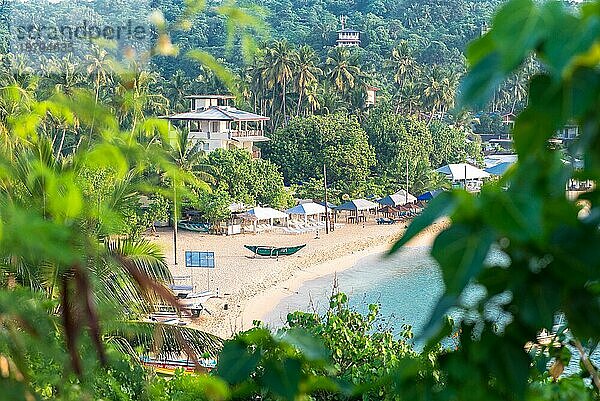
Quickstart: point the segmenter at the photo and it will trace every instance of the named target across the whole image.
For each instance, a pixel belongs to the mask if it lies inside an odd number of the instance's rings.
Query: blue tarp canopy
[[[300,204],[292,208],[286,210],[285,213],[289,214],[308,215],[316,215],[325,213],[325,207],[317,203],[311,202],[307,202],[309,203]]]
[[[330,209],[334,209],[338,206],[330,202],[327,202],[327,207]],[[321,202],[316,202],[319,204],[323,206],[325,206],[325,202],[323,201]]]
[[[514,163],[511,162],[502,162],[496,165],[485,169],[485,171],[493,175],[497,175],[498,176],[503,175],[508,168]]]
[[[441,189],[437,189],[435,190],[428,191],[422,194],[417,197],[417,200],[421,201],[425,201],[430,200],[434,198],[444,191]]]

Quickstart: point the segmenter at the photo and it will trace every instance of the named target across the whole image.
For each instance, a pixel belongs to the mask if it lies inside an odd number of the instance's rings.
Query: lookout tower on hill
[[[341,16],[340,19],[341,25],[341,29],[337,31],[338,35],[338,38],[336,42],[338,46],[360,46],[360,32],[346,27],[347,16]]]

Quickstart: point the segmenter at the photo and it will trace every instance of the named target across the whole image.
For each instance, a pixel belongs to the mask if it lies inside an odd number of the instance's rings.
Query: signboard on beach
[[[214,252],[189,251],[185,251],[185,257],[186,267],[195,268],[215,268],[215,261]]]

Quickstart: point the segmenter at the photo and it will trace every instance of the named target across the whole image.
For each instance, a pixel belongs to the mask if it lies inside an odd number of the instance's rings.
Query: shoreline
[[[296,291],[306,282],[351,268],[362,258],[372,254],[384,252],[406,231],[407,224],[383,226],[368,222],[362,225],[347,224],[324,237],[315,237],[315,233],[296,235],[285,235],[274,232],[228,236],[219,236],[180,231],[178,236],[177,259],[183,262],[185,250],[215,251],[216,269],[190,269],[181,264],[174,264],[172,230],[167,229],[159,231],[157,235],[147,239],[161,247],[173,276],[189,276],[196,291],[218,289],[220,297],[210,299],[204,304],[206,311],[190,323],[193,327],[224,338],[229,338],[239,332],[252,328],[254,320],[261,320],[276,307],[281,300]],[[277,246],[291,246],[306,243],[306,248],[297,254],[277,259],[265,258],[252,258],[250,252],[243,246],[247,244],[257,244]],[[407,246],[430,245],[437,234],[445,225],[444,221],[435,223],[410,242]]]
[[[304,285],[310,281],[345,271],[357,265],[361,259],[386,252],[394,241],[374,246],[317,264],[308,270],[299,270],[293,273],[291,277],[280,281],[264,291],[247,300],[244,306],[241,317],[244,327],[252,327],[254,321],[262,321],[288,296],[295,293]],[[404,246],[413,247],[431,246],[438,233],[445,228],[447,223],[443,221],[435,223],[410,241]]]
[[[359,260],[372,255],[385,252],[389,248],[389,244],[382,244],[348,254],[338,258],[329,260],[316,265],[307,270],[299,270],[293,273],[291,277],[277,283],[263,292],[256,295],[248,300],[243,309],[241,317],[244,327],[251,327],[254,320],[263,321],[266,316],[273,311],[278,304],[289,295],[297,292],[299,288],[309,281],[324,277],[345,271],[355,266]]]

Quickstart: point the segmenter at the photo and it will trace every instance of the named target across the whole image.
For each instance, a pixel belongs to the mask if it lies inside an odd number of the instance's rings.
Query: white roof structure
[[[375,209],[379,207],[379,205],[373,202],[363,199],[357,199],[346,202],[334,209],[338,210],[344,210],[359,211]]]
[[[311,202],[303,203],[291,208],[286,210],[285,213],[289,214],[308,215],[314,215],[323,214],[326,212],[324,206],[317,203]]]
[[[403,189],[401,189],[395,193],[387,196],[378,201],[380,204],[385,205],[396,206],[414,202],[418,199],[417,198]]]
[[[490,177],[490,174],[476,167],[466,163],[460,163],[456,164],[449,164],[435,170],[448,176],[450,180],[454,181],[467,180],[476,180]]]
[[[508,162],[512,163],[516,162],[518,158],[517,155],[511,154],[509,155],[489,155],[484,158],[484,163],[486,168],[492,167],[499,164],[504,162]]]
[[[267,207],[260,207],[258,206],[240,215],[240,217],[249,219],[260,220],[281,219],[285,218],[286,220],[289,216],[285,213],[275,209]]]
[[[269,117],[264,116],[241,110],[228,106],[212,106],[206,109],[200,109],[196,111],[185,112],[167,116],[166,119],[173,120],[207,121],[265,121],[269,120]]]

